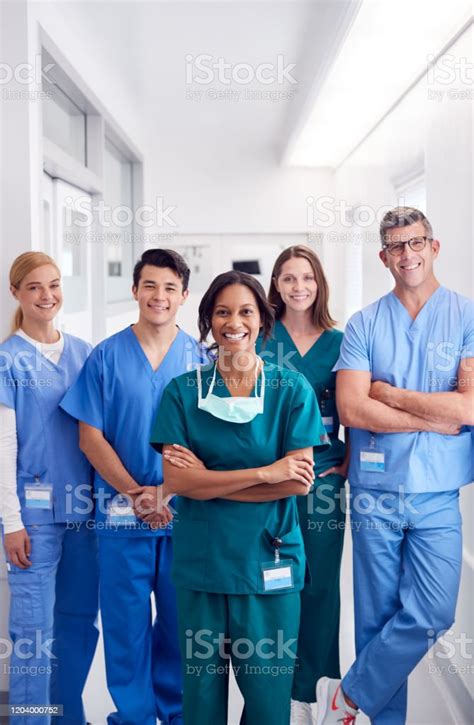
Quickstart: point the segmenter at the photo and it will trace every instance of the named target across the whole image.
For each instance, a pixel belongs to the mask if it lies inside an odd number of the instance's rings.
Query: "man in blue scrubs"
[[[80,421],[80,445],[95,469],[96,527],[99,542],[100,596],[108,687],[117,709],[108,719],[108,725],[156,725],[157,718],[167,725],[182,724],[182,682],[177,630],[175,591],[170,579],[171,553],[171,511],[161,503],[162,459],[149,445],[150,431],[165,387],[172,378],[205,361],[202,346],[176,326],[177,312],[188,296],[189,268],[175,251],[154,249],[144,253],[134,269],[133,294],[139,305],[139,322],[102,341],[92,352],[77,381],[62,401],[62,408]],[[154,594],[157,613],[152,624],[150,595]]]
[[[437,637],[453,625],[462,563],[462,542],[459,488],[472,480],[473,443],[470,428],[474,422],[474,306],[472,301],[439,285],[432,268],[441,248],[426,217],[416,209],[401,206],[387,213],[381,223],[382,249],[379,256],[396,281],[394,290],[354,315],[347,325],[337,369],[337,403],[342,423],[351,428],[351,456],[349,472],[353,542],[357,658],[342,682],[322,677],[317,686],[318,724],[354,723],[358,708],[364,711],[375,725],[401,725],[406,722],[407,677]]]

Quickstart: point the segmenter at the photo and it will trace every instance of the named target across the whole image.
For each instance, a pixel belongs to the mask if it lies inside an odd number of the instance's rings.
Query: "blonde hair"
[[[14,261],[10,269],[9,278],[10,285],[18,290],[23,280],[30,272],[39,267],[45,265],[52,265],[57,269],[60,277],[60,271],[58,266],[54,260],[48,255],[42,252],[37,252],[31,251],[19,255]],[[19,330],[23,322],[23,312],[20,305],[16,311],[12,322],[11,331],[11,335]]]

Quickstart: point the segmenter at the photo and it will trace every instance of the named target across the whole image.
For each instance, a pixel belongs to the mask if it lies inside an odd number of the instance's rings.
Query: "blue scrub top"
[[[157,486],[163,483],[162,458],[149,445],[150,432],[165,386],[176,376],[206,361],[207,357],[205,348],[184,331],[179,330],[166,355],[156,371],[153,370],[131,326],[103,341],[92,352],[77,381],[61,402],[61,407],[73,417],[100,430],[118,455],[125,468],[140,486]],[[96,504],[96,529],[98,534],[128,536],[139,535],[156,536],[170,534],[171,528],[153,530],[141,520],[135,525],[115,527],[107,524],[107,506],[118,492],[103,479],[96,470],[94,480]]]
[[[396,387],[422,392],[455,391],[457,382],[456,377],[461,359],[474,356],[474,304],[471,300],[440,286],[427,301],[414,321],[393,291],[354,315],[347,324],[339,358],[334,370],[356,370],[371,371],[373,380],[386,382]],[[370,431],[351,428],[351,458],[348,479],[353,486],[397,491],[401,485],[406,493],[437,492],[457,489],[472,481],[473,440],[470,428],[465,425],[456,437],[429,432],[393,433],[376,433],[374,444],[385,452],[385,472],[360,471],[360,450],[370,448]]]
[[[178,443],[193,451],[210,470],[238,470],[269,465],[293,450],[310,447],[322,450],[331,445],[323,426],[314,392],[303,375],[265,363],[265,384],[264,411],[249,422],[241,424],[221,420],[198,407],[197,377],[195,371],[176,378],[166,387],[151,436],[151,443],[161,452],[163,444]],[[271,541],[277,536],[282,539],[281,559],[292,561],[295,591],[303,588],[305,568],[304,548],[296,504],[296,496],[265,502],[241,502],[218,498],[199,501],[180,495],[177,500],[178,513],[173,534],[173,580],[176,586],[194,590],[233,594],[264,594],[262,567],[275,559]],[[217,371],[214,394],[221,397],[231,396],[223,379]],[[203,397],[208,394],[213,371],[208,368],[202,373]]]
[[[17,460],[17,491],[21,507],[21,515],[24,525],[60,523],[82,521],[92,518],[93,504],[91,495],[92,481],[92,468],[79,448],[78,424],[58,407],[65,393],[75,382],[92,348],[84,341],[68,334],[64,334],[64,349],[57,364],[50,361],[25,339],[17,335],[10,336],[0,347],[0,403],[15,410],[16,418],[18,449]],[[53,505],[50,509],[27,508],[25,504],[25,485],[35,483],[53,485]]]

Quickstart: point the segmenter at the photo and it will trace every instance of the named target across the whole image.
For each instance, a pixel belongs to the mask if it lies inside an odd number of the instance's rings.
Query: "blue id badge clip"
[[[282,540],[276,537],[272,542],[274,549],[274,562],[263,563],[262,568],[264,591],[290,590],[294,587],[293,576],[293,562],[288,560],[281,560],[280,557],[279,549],[282,544]]]
[[[366,472],[376,472],[381,473],[385,472],[385,452],[376,446],[376,441],[375,434],[371,433],[369,448],[364,448],[360,450],[360,470]]]
[[[107,510],[107,523],[113,527],[135,525],[138,521],[138,520],[133,511],[133,506],[129,497],[122,494],[118,494],[110,501]]]
[[[53,488],[52,484],[39,482],[39,477],[35,477],[35,482],[25,484],[24,488],[25,498],[25,507],[28,509],[34,509],[51,510],[53,507]]]

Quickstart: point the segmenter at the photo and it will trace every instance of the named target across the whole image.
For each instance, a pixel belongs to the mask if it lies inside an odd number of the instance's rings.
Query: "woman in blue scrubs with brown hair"
[[[234,271],[217,276],[204,296],[198,312],[202,343],[212,330],[217,356],[215,364],[176,377],[165,389],[150,440],[156,449],[163,452],[165,492],[179,494],[173,537],[173,579],[177,588],[179,625],[184,675],[184,725],[227,724],[229,666],[232,666],[245,703],[241,723],[248,725],[289,725],[290,702],[298,632],[300,599],[305,573],[304,548],[297,512],[296,497],[304,498],[313,482],[313,452],[328,445],[314,392],[303,375],[264,362],[256,355],[255,344],[261,330],[265,339],[272,329],[273,313],[260,284],[250,275]]]
[[[257,347],[265,360],[298,371],[304,375],[316,394],[325,427],[331,441],[331,447],[315,457],[315,480],[314,489],[307,498],[298,498],[298,510],[310,577],[301,594],[301,616],[297,663],[292,692],[292,722],[311,725],[311,703],[315,701],[315,682],[323,675],[336,678],[340,677],[338,640],[340,603],[339,578],[344,532],[344,485],[347,473],[348,452],[339,437],[339,424],[335,395],[335,374],[332,370],[338,358],[343,334],[334,328],[335,324],[328,311],[329,289],[320,260],[310,247],[299,245],[290,247],[281,253],[275,263],[268,297],[275,310],[276,321],[271,338],[265,342],[261,337]]]

